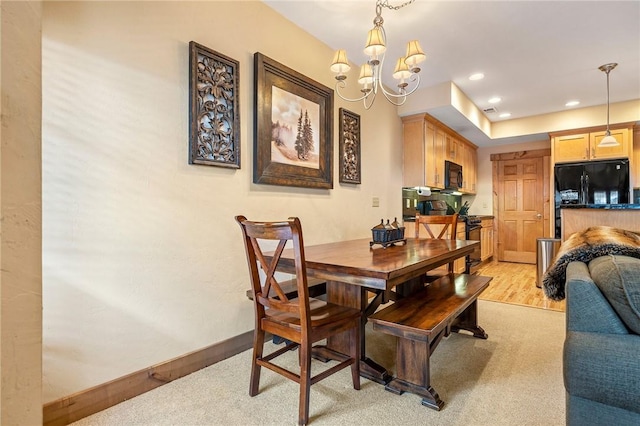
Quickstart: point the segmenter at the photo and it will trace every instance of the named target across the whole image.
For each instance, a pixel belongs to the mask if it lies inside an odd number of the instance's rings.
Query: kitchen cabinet
[[[611,129],[611,135],[615,137],[621,145],[610,147],[598,147],[599,142],[604,138],[606,131],[604,130],[599,131],[579,132],[568,134],[564,132],[561,134],[552,135],[552,150],[554,163],[567,162],[585,161],[616,158],[629,158],[632,154],[632,139],[631,128],[627,128]]]
[[[493,218],[481,219],[481,225],[482,227],[480,231],[481,245],[481,259],[483,262],[493,256],[494,242],[494,237]]]
[[[444,189],[444,160],[452,161],[463,166],[463,192],[474,194],[477,177],[477,147],[460,136],[445,125],[427,114],[420,114],[403,118],[403,187],[427,186],[436,189]]]
[[[444,137],[443,133],[438,133],[433,123],[424,120],[423,116],[414,116],[403,119],[403,187],[425,186],[437,189],[444,188],[443,172],[444,168]]]
[[[476,194],[477,168],[477,150],[471,146],[464,143],[460,145],[460,156],[461,164],[463,167],[463,186],[462,191],[469,194]]]
[[[445,139],[445,160],[447,160],[458,164],[462,164],[461,153],[461,142],[457,138],[450,134],[446,134]]]

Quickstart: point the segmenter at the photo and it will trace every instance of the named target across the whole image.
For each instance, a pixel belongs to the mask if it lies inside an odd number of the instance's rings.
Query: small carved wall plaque
[[[218,166],[230,168],[240,168],[240,122],[239,99],[239,62],[205,47],[191,40],[190,45],[190,132],[189,163]]]
[[[340,182],[359,184],[361,183],[361,165],[360,116],[343,108],[339,108],[339,157],[340,155],[339,176]]]

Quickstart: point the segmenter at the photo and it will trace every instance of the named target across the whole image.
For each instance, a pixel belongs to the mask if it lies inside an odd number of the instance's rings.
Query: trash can
[[[537,255],[536,260],[537,264],[536,285],[537,287],[541,288],[544,274],[551,265],[551,263],[557,253],[561,243],[560,239],[552,238],[539,238],[537,241]]]

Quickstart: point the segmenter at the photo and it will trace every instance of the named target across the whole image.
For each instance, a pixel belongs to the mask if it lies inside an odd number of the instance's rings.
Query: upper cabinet
[[[444,189],[444,164],[445,160],[463,165],[463,186],[462,191],[466,193],[475,193],[477,166],[477,147],[469,142],[434,118],[426,114],[420,114],[403,118],[403,187],[427,186],[436,189]]]
[[[443,188],[443,147],[444,142],[443,135],[436,135],[436,130],[433,124],[426,121],[421,117],[410,117],[403,120],[403,184],[405,187],[426,186],[437,188]],[[442,167],[436,166],[442,161]]]
[[[611,135],[615,137],[620,144],[613,147],[599,147],[598,144],[604,138],[606,131],[602,130],[586,129],[585,131],[565,132],[551,134],[553,158],[553,163],[584,161],[618,158],[630,158],[632,155],[632,126],[628,126],[623,128],[611,129]]]

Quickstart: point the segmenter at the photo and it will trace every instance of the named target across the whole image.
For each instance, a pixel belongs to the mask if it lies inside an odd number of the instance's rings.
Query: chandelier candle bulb
[[[374,80],[372,66],[367,63],[366,63],[361,66],[360,76],[359,74],[358,82],[363,85],[365,89],[367,88],[369,84],[372,84]]]
[[[346,52],[344,49],[339,49],[335,54],[331,68],[330,66],[331,71],[337,73],[336,79],[341,80],[346,79],[345,73],[349,71],[351,67],[348,62]]]
[[[401,81],[398,85],[401,89],[408,85],[404,80],[411,77],[411,72],[405,60],[406,58],[402,57],[397,60],[395,69],[393,75],[394,78]]]
[[[412,72],[419,72],[420,70],[416,65],[426,60],[426,56],[423,51],[418,41],[419,40],[411,40],[407,45],[406,57],[405,61],[406,65],[410,68]]]
[[[384,39],[381,28],[375,27],[369,31],[366,45],[364,49],[364,53],[370,57],[370,62],[372,65],[376,65],[380,62],[377,59],[378,56],[383,54],[386,50]]]

